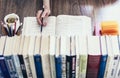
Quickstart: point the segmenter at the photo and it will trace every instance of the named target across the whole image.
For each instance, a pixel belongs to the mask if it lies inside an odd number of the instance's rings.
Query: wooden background
[[[51,15],[55,15],[56,16],[61,14],[76,15],[87,15],[92,17],[93,15],[94,17],[94,8],[92,12],[88,14],[87,12],[90,10],[84,7],[81,6],[86,5],[91,5],[96,8],[97,7],[101,7],[108,4],[114,3],[117,0],[50,0],[51,11]],[[0,0],[0,20],[4,21],[3,20],[4,16],[10,13],[15,13],[19,15],[20,16],[20,20],[23,21],[23,17],[28,16],[36,16],[37,9],[38,10],[40,7],[41,1],[39,0]],[[1,29],[1,25],[0,28],[0,34],[2,34]]]

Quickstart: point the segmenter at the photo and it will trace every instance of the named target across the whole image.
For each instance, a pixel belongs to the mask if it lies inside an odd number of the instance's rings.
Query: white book
[[[28,53],[29,46],[30,40],[30,36],[25,36],[24,40],[23,49],[22,53],[25,66],[27,75],[27,77],[32,78],[32,73],[31,69],[30,64]]]
[[[49,36],[44,36],[46,35],[42,36],[41,41],[41,46],[40,53],[42,60],[42,65],[44,78],[51,78],[50,65],[50,61],[49,48],[50,40]],[[47,69],[47,70],[46,71],[46,69]]]
[[[114,78],[115,77],[116,69],[118,65],[119,57],[119,49],[117,41],[118,43],[117,38],[118,37],[113,36],[115,37],[111,36],[106,36],[107,49],[108,53],[108,57],[105,71],[104,77],[107,78]]]
[[[79,44],[78,42],[79,46],[79,76],[78,74],[79,78],[86,78],[87,66],[88,52],[87,38],[86,36],[81,36],[83,37],[79,36]]]
[[[50,55],[50,64],[51,72],[51,76],[52,78],[56,78],[56,74],[55,61],[55,50],[56,46],[55,42],[56,42],[55,38],[57,37],[53,36],[50,36],[50,49],[49,47]]]
[[[61,36],[60,41],[61,41],[60,44],[60,52],[62,65],[61,67],[62,69],[61,68],[62,72],[62,78],[66,78],[67,74],[66,76],[66,55],[70,56],[70,37],[66,36]]]
[[[35,36],[31,36],[30,39],[28,51],[29,61],[32,74],[32,76],[33,78],[37,78],[36,72],[34,59],[34,55],[35,43]]]
[[[80,57],[80,52],[79,54],[80,50],[79,46],[80,48],[79,44],[80,40],[79,41],[79,36],[75,36],[75,40],[76,52],[76,78],[79,78],[79,69],[80,63],[79,65],[80,59],[79,55]]]
[[[6,36],[2,36],[1,38],[0,36],[0,55],[3,55],[4,50],[6,42]]]
[[[114,59],[113,65],[112,68],[113,66],[112,70],[112,74],[111,75],[115,78],[119,78],[119,72],[120,68],[118,67],[120,63],[119,64],[120,58],[120,54],[119,50],[120,52],[119,47],[118,40],[117,36],[110,36],[112,44],[113,49]]]
[[[21,69],[19,60],[18,56],[19,50],[18,51],[20,42],[21,39],[21,36],[14,36],[14,44],[12,45],[14,45],[12,49],[14,49],[12,51],[14,63],[16,68],[17,74],[18,72],[18,77],[21,78],[23,78],[22,70]]]
[[[37,35],[41,34],[52,35],[76,35],[74,34],[81,35],[92,35],[91,19],[90,17],[85,16],[81,16],[65,15],[58,15],[57,17],[55,16],[49,16],[47,20],[48,22],[47,21],[47,26],[43,27],[42,34],[40,31],[40,25],[38,25],[36,18],[37,17],[25,17],[24,20],[23,31],[22,35]]]

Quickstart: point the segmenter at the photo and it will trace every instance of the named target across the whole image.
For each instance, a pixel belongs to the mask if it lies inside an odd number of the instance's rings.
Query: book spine
[[[79,71],[80,63],[80,59],[79,55],[76,55],[76,78],[79,78]]]
[[[119,62],[117,63],[119,63],[117,67],[116,72],[115,78],[120,78],[120,56],[119,58]]]
[[[13,59],[15,64],[16,70],[18,74],[19,78],[23,78],[22,70],[21,69],[19,60],[18,55],[13,55]]]
[[[119,57],[118,55],[114,55],[116,56],[112,56],[112,59],[110,64],[109,67],[108,71],[109,71],[107,75],[107,78],[114,78],[115,76],[116,70],[118,65]]]
[[[76,76],[76,68],[75,70],[76,64],[76,56],[71,56],[71,62],[70,60],[71,65],[70,63],[71,67],[71,70],[72,68],[71,72],[70,76],[71,75],[70,77],[72,78],[76,78],[75,74]]]
[[[30,67],[29,56],[27,55],[23,55],[23,58],[25,65],[28,78],[32,78],[32,72]]]
[[[66,55],[62,55],[61,57],[62,65],[62,78],[66,78]]]
[[[55,63],[55,56],[54,55],[50,55],[50,61],[51,73],[51,78],[56,78],[56,74]]]
[[[100,61],[100,57],[102,56],[98,55],[88,55],[88,60],[87,69],[87,73],[86,78],[97,78],[98,74],[99,67]]]
[[[80,78],[86,78],[87,65],[87,55],[80,55],[80,61],[79,59],[80,62],[79,75]]]
[[[104,78],[107,78],[107,75],[109,71],[110,63],[111,61],[112,63],[111,58],[108,54],[107,63],[106,61],[106,66],[104,74]]]
[[[62,59],[61,61],[61,56],[59,56],[55,58],[55,62],[56,70],[56,78],[62,78],[62,71],[61,66],[62,68],[62,61],[61,63]]]
[[[13,57],[12,55],[8,56],[5,56],[5,60],[9,71],[10,73],[11,78],[18,78],[18,74],[16,70],[14,62]]]
[[[44,78],[51,78],[50,65],[50,55],[48,54],[44,54],[46,55],[41,55],[42,59],[42,65]],[[46,69],[47,69],[47,70],[46,71]]]
[[[0,64],[1,70],[3,74],[4,78],[10,78],[10,74],[5,61],[4,57],[0,56]]]
[[[0,78],[4,78],[3,73],[1,69],[1,66],[0,68]]]
[[[27,78],[27,74],[24,62],[23,57],[22,55],[18,55],[19,61],[20,61],[20,65],[22,72],[24,78]]]
[[[43,74],[42,65],[41,56],[39,55],[34,55],[34,59],[35,65],[36,70],[37,78],[43,78]]]
[[[102,55],[101,58],[100,62],[100,66],[98,74],[98,78],[104,78],[104,74],[106,66],[107,59],[107,55]]]
[[[34,57],[33,55],[29,55],[29,58],[28,63],[30,64],[30,68],[32,73],[32,78],[37,78],[35,66]]]
[[[70,78],[70,59],[71,61],[70,57],[71,56],[66,56],[66,78]]]

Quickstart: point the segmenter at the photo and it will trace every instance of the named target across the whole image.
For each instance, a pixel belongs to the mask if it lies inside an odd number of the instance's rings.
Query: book
[[[87,40],[88,39],[87,43],[88,41],[88,58],[87,67],[87,71],[86,78],[97,78],[98,74],[98,73],[100,62],[101,55],[100,48],[99,36],[88,36]],[[93,47],[93,45],[94,45],[94,46]]]
[[[2,36],[1,38],[0,36],[0,64],[1,76],[6,78],[10,78],[10,74],[8,68],[6,64],[5,59],[3,55],[4,54],[4,50],[6,43],[6,36]],[[3,75],[2,76],[2,74],[3,74]]]
[[[119,63],[117,67],[115,78],[119,78],[120,76],[120,57],[118,63]],[[118,36],[117,35],[118,41],[119,49],[120,51],[120,37]]]
[[[120,73],[118,72],[117,72],[120,58],[120,54],[119,50],[120,52],[119,47],[118,40],[117,36],[111,36],[112,48],[113,48],[114,60],[112,68],[113,66],[113,68],[111,73],[114,73],[112,74],[111,75],[116,78],[117,77],[115,77],[117,73]]]
[[[79,65],[80,61],[79,62],[80,59],[80,52],[79,54],[80,50],[79,46],[80,48],[79,44],[80,40],[79,41],[79,36],[75,36],[75,40],[76,52],[76,78],[79,78],[79,69],[80,63]],[[82,38],[82,37],[81,36],[81,38]]]
[[[29,47],[30,43],[30,36],[25,36],[24,41],[23,49],[22,53],[23,59],[24,62],[27,75],[27,77],[32,78],[33,74],[32,76],[32,71],[30,66],[30,62],[28,52]]]
[[[66,73],[67,71],[66,70],[67,68],[65,67],[68,67],[68,66],[66,66],[67,59],[67,56],[70,58],[69,55],[70,57],[70,37],[66,36],[61,36],[60,39],[60,48],[61,62],[61,67],[62,73],[61,74],[62,78],[67,78],[65,77],[69,78],[67,76],[71,77],[69,76],[73,73],[70,72],[70,68],[69,71],[68,70],[69,74],[68,76]],[[72,64],[71,60],[69,60],[69,66],[70,67],[71,62]],[[68,64],[68,63],[67,62],[67,64]]]
[[[78,42],[79,48],[78,46],[79,52],[78,50],[79,54],[79,75],[77,75],[81,78],[86,78],[87,68],[88,52],[87,39],[87,37],[85,36],[80,37],[82,36],[78,36],[79,44]]]
[[[76,49],[75,46],[76,44],[75,44],[75,36],[72,36],[70,37],[70,77],[69,78],[76,78]],[[69,49],[69,48],[68,48]],[[69,51],[69,50],[68,50]]]
[[[50,41],[50,37],[45,35],[43,36],[42,36],[41,40],[41,44],[40,53],[42,60],[41,58],[42,62],[42,66],[44,78],[51,78],[50,65],[50,57],[49,53]],[[47,69],[47,70],[46,71],[46,69]]]
[[[117,36],[116,37],[114,36],[108,36],[106,37],[107,43],[108,57],[106,68],[106,71],[104,75],[105,78],[114,78],[116,73],[117,65],[118,67],[119,55],[119,49],[118,45],[117,41],[118,43]]]
[[[36,36],[35,43],[34,57],[34,59],[36,71],[37,78],[41,78],[39,77],[43,78],[43,74],[42,63],[40,52],[40,48],[41,40],[41,36]]]
[[[15,64],[13,59],[12,50],[14,47],[10,45],[14,44],[14,40],[15,42],[14,37],[7,37],[6,42],[5,50],[4,51],[4,55],[3,53],[5,60],[6,64],[8,68],[10,75],[11,78],[16,77],[17,78],[18,76],[18,74],[16,70]]]
[[[62,65],[60,51],[60,36],[57,36],[56,39],[56,43],[55,56],[55,62],[56,74],[56,78],[62,78],[62,71],[61,67]]]
[[[119,29],[118,22],[116,21],[102,21],[101,24],[101,34],[104,35],[119,35]]]
[[[14,41],[13,45],[14,45],[12,49],[13,60],[15,65],[16,71],[18,73],[18,77],[21,78],[23,78],[22,70],[21,70],[19,58],[18,56],[19,50],[18,50],[21,38],[21,36],[14,36]]]
[[[106,66],[107,58],[108,55],[107,50],[105,38],[105,36],[101,36],[100,39],[100,48],[101,54],[100,65],[98,74],[98,78],[104,78],[104,74]]]
[[[31,36],[30,39],[28,50],[28,54],[30,66],[32,74],[32,76],[33,78],[37,78],[36,72],[34,59],[34,55],[35,43],[35,36]]]
[[[57,37],[54,36],[50,36],[50,45],[49,49],[50,55],[50,64],[51,76],[52,78],[56,78],[56,74],[55,63],[55,50],[56,46],[55,42],[56,42],[55,38]]]
[[[24,44],[25,36],[22,36],[20,40],[20,44],[18,45],[20,45],[18,50],[19,52],[18,51],[18,56],[19,60],[22,73],[23,77],[27,78],[27,74],[25,65],[22,52],[23,52],[23,48]]]
[[[3,73],[0,67],[0,78],[4,78]]]
[[[37,17],[25,17],[24,20],[23,30],[22,35],[38,35],[43,34],[50,35],[92,35],[92,29],[91,22],[91,18],[86,16],[80,16],[64,15],[58,15],[57,17],[55,16],[49,16],[47,20],[48,21],[47,26],[43,27],[42,33],[40,31],[40,25],[38,25],[36,18]]]

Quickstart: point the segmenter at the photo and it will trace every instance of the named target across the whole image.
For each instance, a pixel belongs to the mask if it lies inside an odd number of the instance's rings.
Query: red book
[[[86,78],[97,78],[99,69],[101,55],[100,48],[100,43],[99,36],[90,36],[92,37],[88,37],[88,57],[87,70]]]

